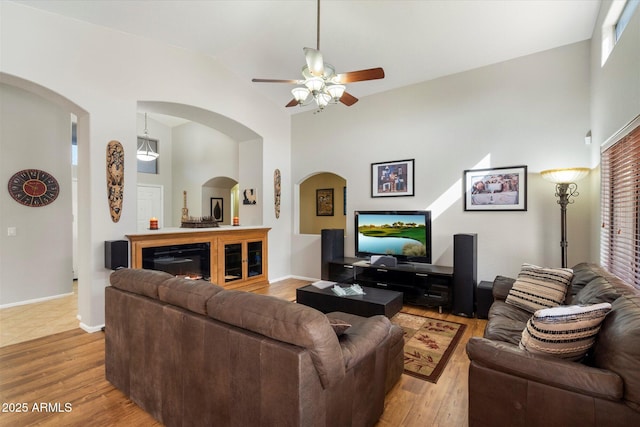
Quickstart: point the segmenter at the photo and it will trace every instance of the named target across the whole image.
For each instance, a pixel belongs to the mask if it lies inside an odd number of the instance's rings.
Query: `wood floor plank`
[[[84,426],[88,425],[111,426],[157,426],[161,425],[106,381],[104,369],[104,332],[90,334],[78,329],[0,348],[0,403],[27,404],[27,412],[4,411],[0,413],[0,426]],[[464,348],[470,336],[482,336],[486,320],[469,319],[416,306],[405,306],[402,311],[462,323],[467,326],[462,339],[458,344],[436,385],[405,374],[386,397],[385,410],[377,427],[467,426],[468,369],[469,362]],[[250,291],[295,301],[295,289],[310,282],[293,279],[288,279],[266,287],[258,288],[252,287]],[[45,404],[40,411],[40,404]]]

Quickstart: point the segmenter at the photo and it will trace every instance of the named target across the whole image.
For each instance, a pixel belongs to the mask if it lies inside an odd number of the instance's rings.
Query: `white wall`
[[[601,66],[602,24],[611,4],[611,0],[606,0],[602,2],[591,43],[591,113],[593,166],[600,165],[600,146],[640,114],[640,11],[636,10],[622,35],[605,64]],[[591,210],[593,237],[591,250],[595,257],[599,257],[600,229],[600,199],[599,195],[600,179],[599,174],[592,174],[591,181],[594,196],[592,201]]]
[[[0,180],[4,189],[0,193],[0,306],[12,305],[17,303],[63,295],[73,292],[72,217],[71,116],[60,107],[38,96],[17,88],[0,83]],[[40,207],[27,207],[13,200],[6,189],[7,183],[12,175],[23,169],[41,169],[54,176],[60,187],[59,195],[53,203]],[[16,228],[16,236],[8,236],[8,227]]]
[[[589,41],[552,50],[364,98],[351,107],[331,106],[319,114],[305,113],[294,116],[292,127],[293,142],[292,151],[293,181],[298,183],[315,171],[330,171],[347,179],[347,213],[351,218],[355,209],[433,209],[435,217],[433,224],[433,264],[452,265],[453,233],[478,233],[478,272],[480,280],[491,280],[497,275],[516,275],[523,261],[552,266],[560,265],[560,211],[555,198],[553,185],[541,179],[539,171],[551,168],[590,165],[590,148],[584,145],[584,136],[589,128]],[[528,165],[528,212],[463,212],[461,177],[465,169],[512,166]],[[370,163],[415,158],[415,197],[370,198]],[[580,185],[580,195],[569,209],[569,264],[591,259],[589,251],[589,202],[593,194],[588,185]],[[302,277],[320,277],[320,242],[317,236],[296,235],[293,239],[292,272]],[[346,255],[353,255],[353,220],[347,220]]]
[[[108,283],[109,270],[104,269],[104,240],[121,239],[128,233],[136,230],[136,166],[135,159],[138,105],[141,100],[146,102],[161,101],[196,107],[203,112],[212,112],[245,126],[261,137],[264,151],[263,170],[281,169],[284,177],[290,175],[290,118],[281,106],[275,105],[256,92],[251,82],[237,79],[213,59],[137,37],[110,30],[9,2],[0,2],[0,80],[37,91],[42,87],[55,98],[57,102],[78,116],[79,254],[79,310],[82,321],[81,326],[88,330],[97,330],[104,322],[104,288]],[[111,222],[106,195],[105,162],[105,146],[111,140],[121,140],[125,151],[125,194],[122,217],[118,223]],[[270,246],[269,266],[270,278],[285,276],[290,270],[290,223],[281,221],[276,224],[274,216],[265,214],[273,211],[272,204],[263,204],[258,207],[264,214],[264,225],[272,228],[270,239],[278,242],[277,251]],[[264,189],[259,188],[265,200],[273,199],[273,186],[263,179]],[[283,211],[291,209],[290,188],[283,186]],[[25,258],[19,258],[23,261],[11,266],[18,272],[30,267]]]
[[[269,179],[265,179],[263,175],[262,158],[262,142],[258,140],[242,142],[239,147],[240,165],[239,187],[240,189],[239,220],[241,225],[259,225],[263,223],[263,212],[268,212],[269,217],[274,218],[274,213],[273,178]],[[255,189],[257,203],[254,205],[245,205],[242,203],[243,193],[247,189]],[[261,205],[267,209],[260,209]]]

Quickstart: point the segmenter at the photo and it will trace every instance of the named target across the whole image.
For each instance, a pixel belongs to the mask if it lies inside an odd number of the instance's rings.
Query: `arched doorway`
[[[222,225],[231,225],[233,216],[238,216],[238,183],[234,179],[227,177],[214,177],[207,181],[202,187],[202,197],[203,203],[202,216],[211,216],[215,219]]]
[[[346,218],[347,184],[345,178],[330,172],[321,172],[308,177],[299,184],[299,230],[300,234],[320,234],[322,229],[332,229],[336,228],[346,230]]]
[[[84,191],[83,175],[86,171],[88,113],[61,95],[27,80],[0,73],[0,97],[3,117],[12,119],[3,122],[0,149],[3,153],[0,174],[7,177],[20,170],[33,169],[45,171],[57,180],[59,192],[57,197],[49,204],[35,208],[10,202],[0,203],[0,215],[12,233],[4,233],[0,242],[2,249],[0,293],[0,308],[21,312],[28,324],[19,337],[20,341],[78,327],[78,292],[74,291],[74,276],[82,277],[75,259],[76,239],[79,243],[80,252],[89,239],[83,228],[88,218],[80,214],[87,206],[77,202],[76,192]],[[50,302],[63,308],[64,316],[47,317],[51,306],[39,307]],[[11,336],[11,323],[4,323],[3,336],[7,331]],[[42,316],[28,316],[29,310],[34,310]],[[7,192],[1,197],[9,198]]]

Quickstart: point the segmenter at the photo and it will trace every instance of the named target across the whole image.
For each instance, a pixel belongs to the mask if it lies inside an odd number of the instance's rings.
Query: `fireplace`
[[[210,280],[210,243],[195,243],[146,248],[142,248],[142,268],[149,269],[164,271],[175,276],[196,279]]]

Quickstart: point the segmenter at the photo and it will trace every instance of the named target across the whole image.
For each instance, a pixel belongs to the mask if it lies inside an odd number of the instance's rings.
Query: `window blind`
[[[602,152],[601,165],[601,210],[602,220],[601,243],[601,263],[604,268],[627,282],[640,288],[640,125]]]

